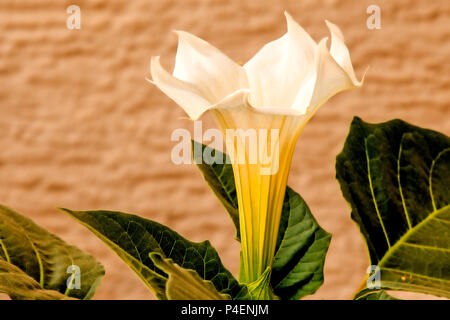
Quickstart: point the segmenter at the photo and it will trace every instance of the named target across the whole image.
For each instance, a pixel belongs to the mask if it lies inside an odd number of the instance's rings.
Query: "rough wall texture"
[[[415,124],[450,134],[449,102],[450,98],[450,2],[446,0],[424,1],[405,0],[387,1],[367,0],[224,1],[162,0],[130,1],[108,0],[85,1],[23,0],[1,0],[0,5],[0,169],[0,202],[22,212],[68,241],[95,255],[106,266],[107,274],[95,298],[150,299],[151,295],[137,277],[104,245],[85,229],[57,211],[57,206],[79,209],[110,209],[136,213],[168,225],[192,240],[210,239],[219,251],[226,266],[237,274],[239,246],[233,240],[233,227],[226,214],[193,165],[176,166],[170,161],[171,133],[176,128],[192,128],[180,108],[144,79],[149,73],[149,60],[152,55],[161,55],[163,64],[171,68],[177,42],[172,29],[186,30],[211,42],[237,61],[246,61],[265,43],[285,33],[283,10],[288,10],[316,40],[329,35],[323,19],[331,20],[343,29],[358,76],[370,65],[364,88],[336,96],[320,110],[303,132],[297,145],[290,177],[290,185],[304,197],[322,226],[334,235],[326,263],[324,285],[312,298],[346,299],[350,297],[360,282],[368,265],[368,258],[358,230],[349,218],[349,209],[334,178],[334,158],[342,147],[352,116],[357,115],[367,121],[376,122],[398,117]],[[369,30],[366,26],[366,9],[371,3],[381,6],[381,30]],[[81,7],[81,30],[68,30],[66,7],[74,3]]]

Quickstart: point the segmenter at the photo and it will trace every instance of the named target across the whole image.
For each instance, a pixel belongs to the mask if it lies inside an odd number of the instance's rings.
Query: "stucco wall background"
[[[145,80],[149,73],[149,60],[152,55],[161,55],[163,64],[171,69],[177,43],[173,29],[187,30],[210,42],[237,61],[246,61],[265,43],[282,35],[286,30],[283,13],[285,9],[317,40],[329,34],[323,20],[327,19],[342,27],[357,75],[361,76],[366,66],[370,66],[363,88],[338,95],[326,104],[305,128],[297,144],[290,176],[290,185],[304,197],[320,224],[334,235],[325,266],[325,283],[311,299],[349,299],[363,277],[369,262],[359,231],[350,219],[350,211],[342,196],[334,174],[334,159],[342,147],[352,116],[357,115],[370,122],[379,122],[398,117],[415,124],[450,134],[449,102],[450,98],[450,2],[446,0],[425,1],[413,0],[380,1],[374,0],[217,1],[169,0],[123,1],[116,0],[72,1],[1,0],[0,5],[0,170],[0,202],[30,217],[59,236],[96,256],[105,266],[107,274],[95,297],[99,299],[149,299],[153,298],[135,274],[98,239],[55,208],[61,206],[73,209],[108,209],[136,213],[168,225],[189,239],[196,241],[209,239],[218,250],[225,265],[236,275],[238,270],[239,244],[233,241],[234,229],[226,213],[202,179],[194,165],[174,165],[170,160],[172,130],[179,128],[193,128],[181,109]],[[66,7],[74,3],[81,7],[81,30],[68,30]],[[366,9],[372,3],[381,7],[381,30],[368,30]]]

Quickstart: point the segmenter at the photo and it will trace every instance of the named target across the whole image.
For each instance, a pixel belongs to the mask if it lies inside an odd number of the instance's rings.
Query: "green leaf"
[[[195,141],[192,139],[192,146],[194,158],[194,161],[202,173],[205,180],[227,211],[235,226],[236,230],[236,238],[240,240],[239,216],[238,209],[238,203],[235,186],[233,170],[229,158],[226,154]],[[217,159],[218,161],[210,164],[205,163],[204,159]]]
[[[236,298],[236,300],[278,300],[279,298],[275,296],[271,287],[270,281],[271,277],[271,273],[272,271],[270,267],[268,267],[258,280],[244,286],[241,291]]]
[[[450,297],[450,139],[443,134],[411,125],[401,120],[394,120],[379,124],[369,124],[356,117],[353,121],[343,150],[337,157],[336,170],[343,194],[352,208],[352,219],[358,224],[367,244],[372,265],[378,265],[381,272],[381,285],[382,289],[405,290]]]
[[[166,259],[158,253],[152,252],[154,253],[150,253],[150,257],[156,267],[163,271],[169,276],[166,285],[166,297],[170,300],[229,300],[231,299],[229,295],[221,294],[218,292],[212,283],[201,278],[195,270],[181,268],[178,264],[174,263],[172,259]]]
[[[240,290],[240,286],[229,271],[223,266],[217,252],[211,245],[209,241],[195,243],[187,240],[171,229],[154,221],[148,220],[135,215],[109,211],[73,211],[66,209],[61,209],[72,217],[85,226],[108,245],[123,261],[129,265],[146,284],[153,293],[160,299],[168,299],[166,292],[166,286],[168,278],[168,274],[156,266],[148,254],[158,253],[165,258],[169,258],[184,269],[192,269],[203,279],[211,282],[220,293],[228,294],[233,298]]]
[[[104,269],[94,258],[75,247],[69,245],[54,235],[41,228],[29,219],[4,206],[0,206],[0,261],[2,261],[0,291],[7,293],[13,298],[41,299],[48,295],[49,299],[55,295],[39,289],[53,290],[70,297],[82,299],[88,299],[92,297],[104,274]],[[67,268],[72,266],[79,266],[80,276],[80,289],[73,288],[69,289],[66,282],[72,275]],[[28,287],[30,292],[25,292]]]
[[[14,300],[60,300],[73,299],[57,291],[42,289],[39,283],[20,269],[12,264],[0,259],[0,292],[6,293]]]
[[[275,256],[272,268],[271,283],[277,296],[283,299],[297,299],[315,292],[323,284],[323,266],[331,238],[331,235],[322,229],[315,220],[305,202],[298,193],[287,187],[283,206]],[[197,159],[196,163],[209,185],[228,211],[234,222],[237,230],[239,230],[239,219],[234,177],[230,160],[212,164],[201,163],[201,159]],[[214,155],[219,152],[219,159],[228,159],[226,155],[203,144],[201,152]],[[201,145],[197,142],[193,142],[194,146]]]
[[[287,187],[284,202],[278,238],[277,250],[273,262],[271,283],[276,295],[283,299],[299,299],[307,295],[312,294],[323,284],[323,268],[327,251],[331,240],[331,235],[321,228],[314,218],[305,202],[298,193]]]
[[[401,300],[388,294],[383,290],[377,290],[373,291],[373,290],[366,289],[358,293],[358,295],[353,299],[356,300]]]

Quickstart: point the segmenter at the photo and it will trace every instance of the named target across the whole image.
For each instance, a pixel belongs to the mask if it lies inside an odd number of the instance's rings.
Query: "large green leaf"
[[[119,257],[131,267],[159,299],[167,299],[166,290],[168,275],[154,264],[149,255],[153,253],[159,253],[165,258],[169,258],[184,269],[192,269],[203,279],[211,282],[220,293],[228,294],[233,298],[240,290],[240,286],[229,271],[223,266],[217,252],[208,241],[196,243],[187,240],[174,231],[165,226],[153,221],[142,218],[136,215],[107,211],[73,211],[66,209],[61,209],[89,229],[117,253]]]
[[[231,296],[219,293],[211,282],[203,279],[194,270],[182,268],[171,259],[164,258],[158,253],[152,252],[154,253],[150,253],[150,257],[157,268],[164,271],[169,276],[166,285],[166,297],[170,300],[229,300]]]
[[[285,196],[277,242],[276,252],[273,263],[271,281],[275,294],[283,299],[298,299],[306,295],[314,293],[323,283],[323,266],[331,238],[331,235],[322,229],[315,220],[305,202],[298,193],[287,187]],[[232,166],[229,161],[211,164],[201,163],[201,159],[196,159],[197,164],[205,179],[223,204],[235,223],[237,229],[239,231],[239,222],[238,207]],[[227,159],[227,155],[203,145],[202,152],[215,156],[219,155],[218,159]],[[199,143],[193,142],[195,147]],[[238,241],[240,235],[237,230]]]
[[[336,165],[337,178],[341,185],[342,192],[352,208],[352,218],[358,224],[367,244],[372,265],[378,265],[381,272],[381,288],[388,289],[414,291],[446,297],[450,296],[450,138],[437,132],[417,127],[400,120],[394,120],[379,124],[369,124],[356,117],[352,123],[343,151],[338,155]]]
[[[0,290],[8,294],[13,298],[39,299],[56,297],[54,293],[48,293],[43,290],[53,290],[70,297],[85,299],[92,297],[104,274],[104,269],[94,258],[75,247],[69,245],[54,235],[41,228],[29,219],[4,206],[0,206],[0,249],[1,273]],[[72,273],[67,273],[79,267],[80,284],[81,286],[78,290],[74,284],[70,290],[67,284],[68,277],[72,277]]]

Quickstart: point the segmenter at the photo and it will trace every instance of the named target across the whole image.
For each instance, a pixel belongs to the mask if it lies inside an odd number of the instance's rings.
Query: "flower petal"
[[[211,103],[204,98],[199,88],[194,85],[178,79],[174,77],[170,74],[161,66],[159,57],[151,57],[151,69],[152,83],[154,84],[162,91],[184,109],[191,119],[195,120],[203,113],[210,108]]]
[[[207,42],[193,35],[183,31],[175,31],[178,35],[179,39],[175,65],[173,75],[179,79],[194,85],[201,90],[203,97],[208,100],[211,104],[215,104],[230,94],[240,89],[248,88],[247,76],[244,69],[225,55],[219,50]]]
[[[254,107],[262,107],[266,106],[281,107],[293,107],[298,110],[304,109],[307,107],[300,104],[305,102],[296,99],[299,91],[305,83],[309,81],[314,72],[314,60],[317,44],[301,26],[296,23],[290,15],[286,12],[287,26],[288,30],[286,34],[280,38],[267,44],[249,61],[243,66],[246,70],[249,81],[251,95],[250,102]]]
[[[320,41],[316,61],[316,66],[317,70],[316,81],[313,95],[308,110],[308,116],[311,117],[319,107],[325,103],[326,101],[339,92],[350,89],[360,85],[360,83],[354,83],[351,77],[336,61],[327,49],[326,43],[328,38],[325,38]]]
[[[350,57],[349,51],[344,42],[344,37],[339,27],[332,23],[326,20],[326,23],[330,31],[331,35],[331,44],[330,51],[331,55],[338,64],[345,70],[355,86],[361,85],[361,82],[357,80],[354,71]]]

